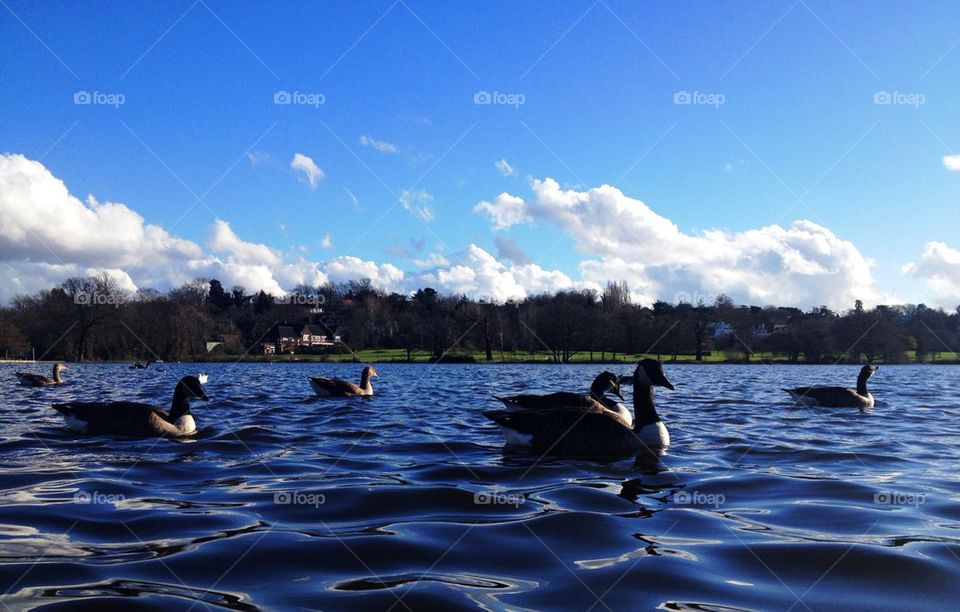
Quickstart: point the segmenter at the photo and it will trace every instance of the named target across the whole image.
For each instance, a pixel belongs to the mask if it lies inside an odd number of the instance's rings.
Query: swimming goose
[[[595,409],[599,403],[599,409],[614,412],[627,422],[628,426],[632,426],[633,416],[625,405],[605,396],[605,392],[611,392],[622,400],[624,399],[620,391],[617,374],[605,371],[596,377],[590,388],[590,394],[586,395],[570,392],[559,392],[543,395],[536,395],[528,394],[504,397],[494,396],[498,400],[503,403],[507,411],[532,410]]]
[[[499,425],[509,445],[524,446],[543,454],[608,456],[632,454],[645,451],[657,452],[669,446],[670,437],[654,406],[654,386],[661,386],[673,390],[673,385],[666,379],[659,361],[645,358],[638,364],[633,377],[635,418],[632,427],[621,418],[605,410],[587,409],[492,411],[483,414]]]
[[[818,386],[812,387],[800,387],[792,389],[784,389],[796,402],[807,406],[872,408],[875,403],[873,396],[867,391],[867,380],[880,369],[869,364],[862,367],[858,377],[856,389],[841,387]]]
[[[336,378],[316,377],[307,377],[313,389],[318,396],[325,397],[370,396],[374,393],[370,379],[379,375],[374,368],[370,366],[366,366],[362,371],[359,386],[354,383]]]
[[[169,413],[158,407],[148,404],[129,402],[72,402],[60,404],[53,404],[53,408],[62,414],[68,426],[83,433],[92,434],[107,434],[138,437],[166,436],[177,437],[189,436],[196,432],[196,425],[190,409],[190,399],[209,400],[198,378],[191,376],[184,376],[176,385]]]
[[[58,362],[53,365],[53,379],[37,374],[20,372],[14,373],[22,386],[42,387],[63,384],[61,373],[63,370],[68,369],[66,365]]]

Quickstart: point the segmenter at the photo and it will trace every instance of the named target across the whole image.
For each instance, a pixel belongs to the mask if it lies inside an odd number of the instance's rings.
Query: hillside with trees
[[[298,286],[283,296],[248,292],[242,287],[224,288],[218,280],[197,280],[165,293],[145,288],[132,295],[122,291],[110,277],[71,278],[52,289],[17,297],[0,310],[0,357],[70,360],[226,360],[272,353],[348,359],[355,352],[375,350],[396,360],[531,361],[617,361],[647,354],[666,360],[714,361],[853,362],[901,363],[957,360],[954,347],[960,346],[960,308],[951,312],[919,305],[891,305],[865,309],[859,301],[846,312],[835,312],[823,306],[805,310],[789,307],[738,305],[721,295],[710,303],[654,303],[651,308],[631,303],[627,283],[610,283],[601,294],[590,291],[566,291],[503,303],[476,301],[423,288],[411,294],[386,293],[365,280],[316,287]],[[279,329],[325,330],[329,335],[320,346],[293,341],[280,344]]]

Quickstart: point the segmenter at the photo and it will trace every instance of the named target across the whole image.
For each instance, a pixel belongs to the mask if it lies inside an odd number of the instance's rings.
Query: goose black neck
[[[635,381],[633,390],[634,412],[634,431],[640,431],[643,427],[657,422],[661,420],[654,406],[654,391],[653,386],[641,384]]]
[[[856,390],[859,395],[867,395],[867,381],[870,377],[871,371],[863,370],[858,377]]]
[[[191,394],[182,383],[178,383],[175,389],[171,405],[170,415],[170,419],[174,422],[186,414],[191,414],[189,400]]]

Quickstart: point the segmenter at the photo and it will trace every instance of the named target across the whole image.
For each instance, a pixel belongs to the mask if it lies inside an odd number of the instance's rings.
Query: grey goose
[[[373,388],[370,379],[379,375],[374,368],[370,366],[366,366],[362,371],[359,385],[352,382],[334,378],[318,377],[307,377],[316,395],[324,397],[372,396],[373,392]]]
[[[22,386],[42,387],[63,384],[63,380],[61,376],[61,372],[68,368],[64,363],[58,362],[53,365],[53,379],[39,374],[20,372],[14,373]]]

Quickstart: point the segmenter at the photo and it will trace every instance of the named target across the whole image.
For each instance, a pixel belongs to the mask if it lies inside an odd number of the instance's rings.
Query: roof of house
[[[323,336],[327,334],[327,331],[319,324],[308,324],[303,325],[300,334],[302,335],[306,334],[313,335]]]
[[[277,326],[277,334],[279,338],[293,338],[297,337],[293,330],[292,326]]]

